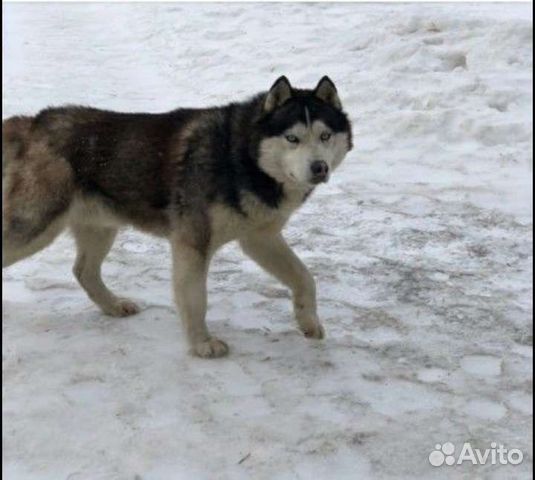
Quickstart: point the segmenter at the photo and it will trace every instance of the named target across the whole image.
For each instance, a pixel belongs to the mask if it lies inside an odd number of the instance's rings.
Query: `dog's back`
[[[199,111],[183,109],[161,114],[113,112],[86,107],[68,106],[45,109],[33,117],[22,116],[9,118],[3,122],[3,266],[9,265],[43,248],[71,223],[87,223],[90,217],[100,224],[114,227],[125,222],[156,234],[165,234],[168,227],[167,206],[170,200],[171,158],[179,158],[172,151],[180,151],[180,132]]]

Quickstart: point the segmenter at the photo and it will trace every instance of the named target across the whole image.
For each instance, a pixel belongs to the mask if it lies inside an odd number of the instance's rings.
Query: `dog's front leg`
[[[268,235],[264,232],[259,232],[239,241],[244,252],[269,273],[273,275],[292,290],[295,315],[300,329],[307,337],[321,339],[325,334],[317,315],[315,282],[307,268],[295,254],[285,241],[280,233]]]
[[[208,256],[183,242],[172,240],[174,294],[180,314],[186,331],[191,349],[194,354],[204,358],[212,358],[224,356],[228,353],[228,346],[222,341],[210,336],[205,320],[207,305],[207,291],[206,287],[208,266],[209,261]]]

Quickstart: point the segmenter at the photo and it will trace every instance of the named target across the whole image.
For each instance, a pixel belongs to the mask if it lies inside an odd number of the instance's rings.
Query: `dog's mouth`
[[[313,185],[317,185],[321,183],[327,183],[329,180],[329,175],[321,177],[313,177],[310,181],[311,184]]]
[[[287,177],[292,184],[303,187],[309,186],[314,187],[322,183],[328,183],[330,175],[319,177],[313,177],[304,182],[297,179],[295,175],[289,172]]]

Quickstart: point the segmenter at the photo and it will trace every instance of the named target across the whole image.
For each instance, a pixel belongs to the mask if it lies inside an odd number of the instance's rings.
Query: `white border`
[[[460,0],[435,0],[433,1],[425,0],[327,0],[2,0],[2,4],[21,3],[29,4],[34,3],[99,3],[103,4],[110,3],[191,3],[270,3],[357,3],[397,4],[409,4],[420,3],[431,4],[465,3],[472,5],[493,3],[498,4],[511,3],[532,5],[534,0],[478,0],[474,1]]]

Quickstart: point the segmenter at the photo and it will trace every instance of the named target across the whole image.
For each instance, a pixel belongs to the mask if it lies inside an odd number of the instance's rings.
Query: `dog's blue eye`
[[[288,142],[296,144],[299,143],[299,139],[294,135],[286,135],[285,137]]]
[[[329,140],[331,138],[331,134],[327,132],[323,132],[320,137],[321,141],[325,142]]]

